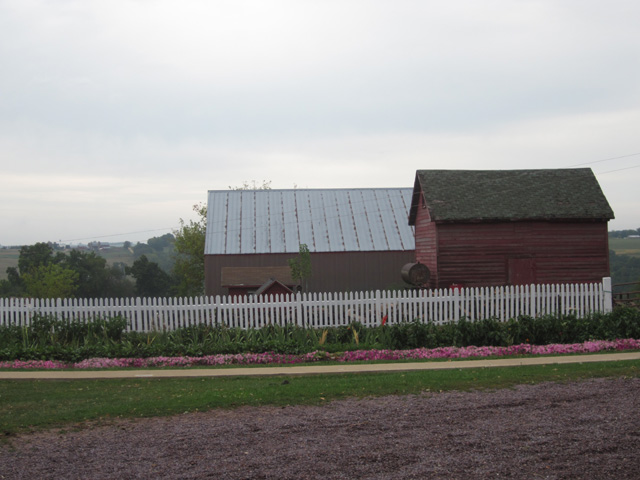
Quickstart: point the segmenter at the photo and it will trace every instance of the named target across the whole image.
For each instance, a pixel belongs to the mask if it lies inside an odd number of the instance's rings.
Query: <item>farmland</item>
[[[635,257],[640,258],[640,238],[634,238],[629,237],[625,238],[609,238],[609,248],[614,251],[618,255],[629,255]]]

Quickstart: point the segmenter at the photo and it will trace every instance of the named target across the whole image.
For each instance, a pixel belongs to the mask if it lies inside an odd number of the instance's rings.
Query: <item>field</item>
[[[19,253],[19,249],[0,249],[0,279],[7,279],[6,271],[8,267],[17,267],[18,263]]]
[[[640,258],[640,238],[609,238],[609,248],[615,251],[616,254],[621,255],[622,254]]]

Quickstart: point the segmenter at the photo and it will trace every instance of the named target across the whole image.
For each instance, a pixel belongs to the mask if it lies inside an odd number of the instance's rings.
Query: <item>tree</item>
[[[166,248],[171,248],[175,240],[174,234],[168,233],[159,237],[153,237],[147,240],[147,245],[157,252],[161,252]]]
[[[251,184],[245,180],[241,186],[234,186],[236,187],[229,186],[229,190],[271,190],[271,181],[263,180],[260,185],[256,180],[251,180]]]
[[[53,249],[51,245],[43,242],[40,242],[33,245],[21,247],[18,262],[18,268],[21,275],[29,272],[34,269],[44,265],[47,265],[53,261]]]
[[[81,298],[100,298],[105,296],[105,286],[109,272],[106,268],[106,259],[93,252],[85,252],[77,250],[71,250],[68,255],[60,252],[57,255],[57,263],[77,273],[78,277],[78,287],[76,295]]]
[[[24,283],[20,276],[16,267],[7,267],[6,271],[7,279],[0,280],[0,297],[19,297],[23,296],[25,288]]]
[[[133,276],[136,280],[136,294],[143,297],[162,297],[169,296],[172,285],[171,277],[165,271],[161,269],[157,263],[149,261],[145,254],[138,258],[131,267],[126,267],[126,273]]]
[[[134,259],[135,258],[139,258],[143,255],[152,254],[153,252],[153,248],[147,244],[138,242],[133,248]]]
[[[107,268],[108,273],[106,283],[104,287],[105,297],[110,298],[116,298],[133,297],[135,294],[135,284],[125,274],[126,266],[123,262],[115,262],[114,264]]]
[[[84,252],[77,250],[72,250],[67,254],[60,252],[54,253],[51,244],[38,243],[34,245],[22,247],[18,261],[19,268],[11,267],[7,270],[7,280],[0,282],[0,296],[32,296],[57,297],[64,298],[70,296],[86,298],[99,298],[129,296],[133,295],[133,286],[131,281],[125,277],[124,269],[110,268],[105,259],[94,252]],[[56,281],[62,282],[57,291],[52,284]],[[56,266],[61,268],[46,268],[44,267]],[[38,281],[43,284],[37,286]],[[73,289],[69,286],[73,282]]]
[[[177,291],[178,295],[193,296],[203,295],[204,291],[205,270],[204,265],[204,254],[207,219],[207,206],[201,203],[192,206],[197,215],[197,219],[186,222],[180,218],[180,228],[173,232],[175,239],[175,261],[173,269],[174,276],[177,282]],[[271,181],[264,181],[259,185],[254,179],[251,184],[245,181],[240,187],[228,187],[232,190],[270,190]]]
[[[69,298],[73,297],[77,289],[78,273],[61,265],[50,263],[33,268],[29,272],[22,275],[22,279],[24,283],[27,295],[36,298]]]
[[[303,287],[304,291],[307,291],[308,287],[308,279],[312,274],[310,254],[307,244],[300,244],[299,249],[299,255],[295,258],[289,259],[289,264],[291,271],[291,275],[293,279],[297,280],[299,284]]]
[[[191,220],[187,223],[180,219],[180,229],[174,232],[175,240],[175,261],[173,270],[178,282],[177,291],[178,295],[195,296],[202,295],[204,291],[204,254],[206,227],[207,207],[201,203],[193,205],[193,210],[198,214],[197,221]]]

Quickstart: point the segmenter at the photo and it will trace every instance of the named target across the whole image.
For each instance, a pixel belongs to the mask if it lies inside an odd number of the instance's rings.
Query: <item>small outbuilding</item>
[[[221,271],[221,281],[222,287],[227,289],[229,295],[235,297],[249,295],[270,295],[291,293],[296,289],[297,283],[291,276],[291,269],[287,266],[275,266],[271,267],[223,267]]]
[[[210,295],[241,295],[257,291],[269,280],[278,281],[270,286],[271,290],[285,288],[296,290],[301,286],[292,280],[288,261],[297,257],[303,243],[310,252],[311,276],[303,282],[309,292],[334,292],[363,291],[404,286],[401,274],[402,266],[413,260],[415,253],[413,229],[407,222],[412,192],[411,188],[370,188],[363,189],[224,190],[208,192],[208,201],[205,249],[205,294]]]
[[[609,273],[608,221],[615,216],[590,168],[575,169],[513,170],[417,170],[409,215],[409,224],[415,227],[415,261],[425,265],[429,270],[428,281],[425,287],[434,288],[533,284],[598,282]]]

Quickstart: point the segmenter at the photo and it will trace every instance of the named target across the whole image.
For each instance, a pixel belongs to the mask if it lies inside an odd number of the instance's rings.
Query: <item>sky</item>
[[[640,3],[635,0],[486,0],[393,0],[202,0],[0,0],[0,245],[21,245],[44,241],[71,243],[141,241],[171,232],[195,217],[192,206],[206,200],[208,191],[270,180],[272,188],[412,187],[417,169],[515,169],[591,167],[616,215],[608,229],[640,228],[640,28]]]

